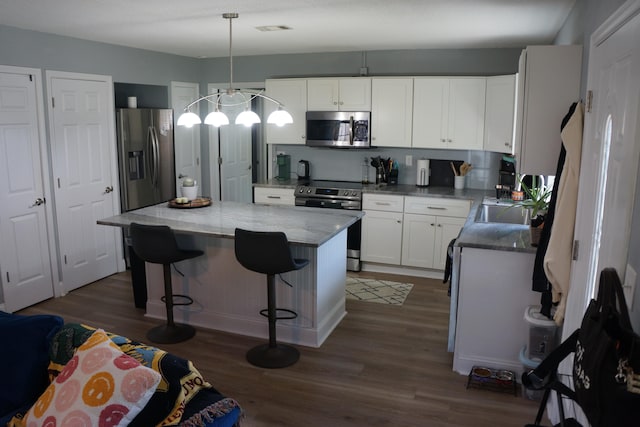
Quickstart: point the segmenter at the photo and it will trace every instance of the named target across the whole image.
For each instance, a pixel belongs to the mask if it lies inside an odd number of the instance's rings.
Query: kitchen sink
[[[515,206],[508,204],[482,204],[478,210],[476,217],[475,222],[494,223],[502,223],[528,225],[530,221],[530,211],[519,206]]]

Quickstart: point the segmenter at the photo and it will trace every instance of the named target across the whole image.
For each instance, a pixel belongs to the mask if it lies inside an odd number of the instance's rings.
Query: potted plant
[[[520,206],[530,211],[530,220],[531,242],[532,246],[537,246],[548,209],[552,190],[552,188],[545,185],[541,178],[540,184],[536,186],[536,176],[534,175],[530,186],[524,183],[522,179],[518,177],[518,181],[524,194],[524,199],[514,204],[514,206]]]

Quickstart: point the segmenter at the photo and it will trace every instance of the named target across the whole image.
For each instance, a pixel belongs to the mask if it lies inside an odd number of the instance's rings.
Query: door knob
[[[107,186],[105,189],[105,193],[107,194],[112,192],[113,190],[113,186]]]
[[[34,204],[29,207],[39,206],[45,203],[45,199],[43,198],[37,198],[34,202]]]

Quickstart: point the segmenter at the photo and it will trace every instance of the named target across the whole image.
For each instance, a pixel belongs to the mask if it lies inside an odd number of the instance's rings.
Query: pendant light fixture
[[[187,105],[184,109],[184,113],[179,116],[177,123],[178,126],[192,127],[193,125],[202,123],[200,117],[191,111],[191,107],[202,101],[207,101],[215,105],[215,109],[206,116],[203,123],[217,127],[229,124],[229,119],[219,108],[244,105],[246,109],[236,116],[235,124],[240,124],[249,127],[256,123],[261,123],[260,117],[254,112],[250,108],[252,100],[259,97],[278,105],[277,109],[270,114],[266,123],[275,124],[278,126],[293,123],[293,117],[284,109],[284,105],[278,101],[266,95],[262,91],[247,89],[237,89],[233,88],[233,66],[232,43],[232,20],[239,17],[238,13],[224,13],[222,17],[229,20],[229,54],[230,76],[229,86],[226,91],[201,97]]]

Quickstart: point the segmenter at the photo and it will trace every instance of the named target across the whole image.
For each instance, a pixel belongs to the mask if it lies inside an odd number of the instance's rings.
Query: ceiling
[[[577,0],[180,0],[0,0],[0,24],[31,30],[197,58],[227,56],[229,51],[229,22],[221,17],[224,12],[237,12],[241,16],[233,21],[233,56],[295,53],[415,49],[521,47],[526,45],[551,43]],[[291,30],[262,32],[255,27],[287,25]]]

